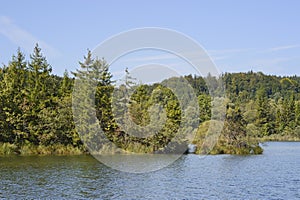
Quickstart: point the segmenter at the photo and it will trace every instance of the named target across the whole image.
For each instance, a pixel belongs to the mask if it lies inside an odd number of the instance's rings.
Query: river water
[[[107,167],[88,155],[74,156],[18,156],[0,157],[0,198],[19,199],[103,199],[300,199],[300,143],[286,142],[268,142],[263,145],[264,151],[263,155],[240,156],[222,155],[209,156],[189,155],[184,155],[176,161],[167,167],[157,171],[138,174],[122,172]]]

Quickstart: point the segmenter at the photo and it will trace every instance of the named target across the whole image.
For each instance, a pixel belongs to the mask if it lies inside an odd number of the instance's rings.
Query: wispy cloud
[[[40,40],[27,31],[21,28],[12,21],[9,17],[5,16],[0,16],[0,34],[1,34],[8,38],[9,40],[23,49],[28,53],[31,53],[35,43],[39,43],[40,46],[48,57],[57,57],[61,55],[61,53],[56,49],[51,46],[45,42],[41,40]]]
[[[232,59],[238,55],[249,54],[249,53],[257,51],[256,49],[250,48],[241,48],[239,49],[225,49],[213,50],[209,50],[207,51],[208,53],[214,61],[216,61]]]
[[[253,61],[253,65],[259,66],[272,67],[277,66],[283,63],[294,59],[290,57],[279,57],[277,58],[262,59],[258,59]]]
[[[251,48],[232,49],[228,49],[212,50],[208,50],[208,53],[213,57],[221,56],[223,57],[227,57],[239,54],[243,54],[248,53],[252,54],[259,53],[268,53],[278,51],[288,50],[289,49],[300,48],[300,45],[286,45],[282,46],[279,46],[265,49]]]
[[[300,47],[300,45],[284,45],[286,46],[282,46],[274,47],[267,50],[271,52],[277,51],[286,50],[294,48],[296,48]]]
[[[288,50],[298,51],[298,47],[300,50],[300,45],[282,45],[282,46],[263,48],[238,48],[226,49],[208,50],[207,52],[214,62],[219,70],[224,71],[222,72],[228,71],[232,72],[253,70],[256,71],[262,71],[270,74],[280,72],[281,74],[285,74],[289,73],[287,68],[291,66],[291,64],[298,62],[299,64],[299,58],[295,52],[291,53]],[[191,73],[192,71],[191,65],[181,58],[176,55],[166,52],[162,52],[154,55],[150,53],[150,55],[146,52],[127,58],[125,56],[123,61],[127,62],[122,66],[135,66],[140,65],[144,63],[159,63],[164,64],[170,67],[175,70],[180,74],[184,74]],[[209,62],[206,56],[197,54],[194,52],[189,52],[188,54],[192,60],[198,64],[200,64],[195,66],[208,66]]]

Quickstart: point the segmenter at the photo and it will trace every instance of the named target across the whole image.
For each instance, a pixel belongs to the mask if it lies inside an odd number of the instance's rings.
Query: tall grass
[[[15,144],[5,143],[0,143],[0,155],[5,155],[18,154],[18,149],[16,145]]]
[[[280,135],[282,134],[272,134],[274,135],[266,136],[265,136],[259,139],[262,142],[272,141],[293,142],[300,142],[300,137],[296,135],[288,134]]]
[[[74,155],[85,154],[86,152],[84,149],[72,146],[73,145],[68,145],[56,144],[48,146],[40,145],[34,145],[30,144],[22,145],[21,147],[17,147],[16,145],[8,143],[0,143],[0,155],[10,155],[14,154],[23,155]]]

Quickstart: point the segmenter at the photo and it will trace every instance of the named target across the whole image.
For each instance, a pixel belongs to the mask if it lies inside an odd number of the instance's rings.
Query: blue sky
[[[28,58],[36,42],[38,42],[52,67],[55,74],[62,74],[65,69],[72,71],[78,68],[78,63],[86,53],[88,48],[93,49],[100,43],[111,36],[130,29],[145,27],[161,27],[176,30],[194,39],[205,48],[216,64],[219,70],[223,72],[253,71],[261,71],[268,74],[287,75],[300,75],[300,1],[252,0],[246,1],[230,0],[218,1],[214,0],[206,1],[199,0],[191,1],[161,1],[156,0],[148,1],[121,0],[99,1],[94,0],[36,1],[29,0],[23,1],[12,0],[7,2],[2,1],[0,9],[0,63],[6,64],[19,46]]]

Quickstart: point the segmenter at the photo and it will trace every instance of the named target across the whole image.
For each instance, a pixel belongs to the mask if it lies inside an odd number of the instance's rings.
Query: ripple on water
[[[149,173],[135,174],[117,171],[107,167],[89,156],[56,156],[0,157],[0,198],[23,199],[33,199],[42,198],[51,199],[68,198],[81,199],[86,198],[91,199],[95,198],[100,199],[295,199],[300,198],[300,143],[271,142],[264,146],[264,154],[256,156],[237,156],[223,155],[209,156],[185,155],[169,166],[163,169]]]

